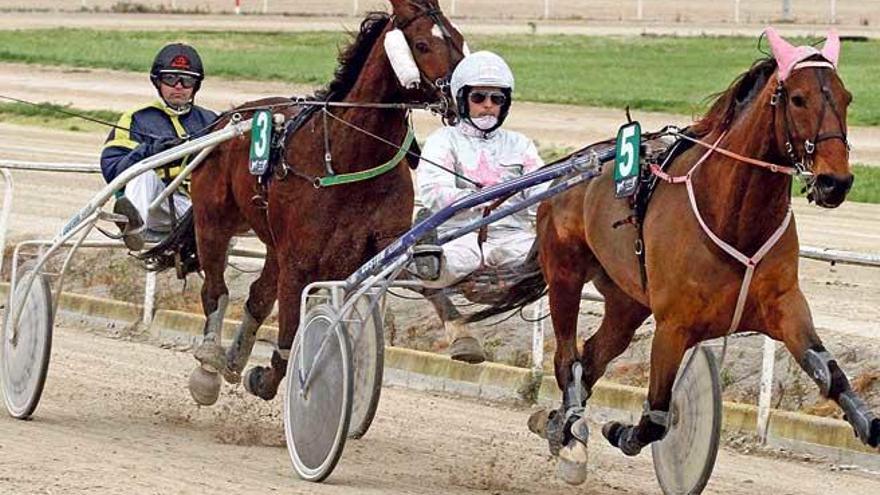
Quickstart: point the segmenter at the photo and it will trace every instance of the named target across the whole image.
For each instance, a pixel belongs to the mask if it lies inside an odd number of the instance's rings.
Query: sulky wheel
[[[705,347],[697,347],[683,361],[685,365],[680,369],[674,386],[668,419],[669,427],[663,440],[652,444],[654,469],[663,493],[667,495],[698,494],[703,491],[713,471],[719,446],[722,417],[722,403],[719,373],[714,355]]]
[[[349,339],[343,324],[333,324],[337,317],[337,311],[329,304],[321,304],[309,310],[296,334],[288,363],[286,393],[283,416],[288,450],[296,473],[305,480],[319,482],[331,474],[343,450],[349,427],[353,398],[353,370]]]
[[[348,433],[348,438],[357,439],[366,434],[373,420],[378,406],[383,378],[384,348],[384,324],[382,316],[382,300],[376,300],[377,296],[368,293],[359,298],[345,322],[345,326],[350,338],[353,364],[354,384],[352,412]]]
[[[14,293],[10,294],[4,319],[0,352],[0,374],[6,407],[10,415],[19,419],[27,419],[32,415],[40,400],[47,374],[51,348],[53,324],[52,299],[49,282],[43,274],[36,273],[32,283],[27,287],[30,276],[33,272],[34,263],[26,263],[19,268]],[[20,307],[21,311],[16,325],[11,324],[14,311]]]

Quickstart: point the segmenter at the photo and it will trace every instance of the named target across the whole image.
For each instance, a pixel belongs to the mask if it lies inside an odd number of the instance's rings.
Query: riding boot
[[[465,324],[454,321],[446,321],[444,325],[447,333],[447,337],[451,344],[449,348],[451,359],[465,362],[471,364],[476,364],[484,362],[486,358],[485,354],[478,340],[470,335]]]
[[[438,244],[438,234],[436,229],[432,229],[423,237],[417,242],[413,249],[413,264],[416,276],[421,279],[431,281],[437,280],[440,276],[443,250]],[[431,216],[431,211],[427,209],[421,209],[417,214],[414,223],[418,223]]]
[[[124,215],[128,220],[124,222],[116,222],[122,234],[123,241],[127,248],[132,251],[139,251],[143,249],[144,245],[143,231],[145,227],[144,222],[140,214],[132,202],[127,197],[123,196],[116,200],[114,207],[114,213]]]

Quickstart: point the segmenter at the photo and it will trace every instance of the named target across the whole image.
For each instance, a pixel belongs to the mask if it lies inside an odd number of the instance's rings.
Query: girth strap
[[[408,127],[406,136],[402,144],[395,155],[387,162],[378,166],[365,170],[357,172],[333,175],[317,178],[315,182],[316,187],[327,187],[353,183],[370,179],[381,175],[389,171],[398,165],[406,156],[415,137],[413,129]]]

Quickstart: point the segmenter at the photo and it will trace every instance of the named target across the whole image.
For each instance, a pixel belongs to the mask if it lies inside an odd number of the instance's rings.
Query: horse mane
[[[362,22],[358,31],[348,33],[355,39],[339,51],[338,59],[338,65],[335,71],[333,80],[324,88],[315,93],[317,98],[329,101],[341,101],[354,86],[375,43],[391,19],[390,15],[384,12],[370,12]]]
[[[767,82],[778,65],[773,58],[763,58],[755,61],[748,70],[736,78],[727,89],[708,97],[708,99],[715,98],[714,102],[704,116],[689,129],[698,137],[704,136],[718,129],[727,129],[733,122],[754,99]]]

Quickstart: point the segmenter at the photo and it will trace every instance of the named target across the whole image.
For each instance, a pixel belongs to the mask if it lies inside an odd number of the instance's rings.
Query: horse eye
[[[806,106],[806,99],[801,95],[793,95],[791,99],[793,105],[797,107],[801,107],[801,108]]]
[[[419,53],[424,54],[428,53],[431,51],[428,43],[424,41],[417,41],[415,44],[415,48]]]

